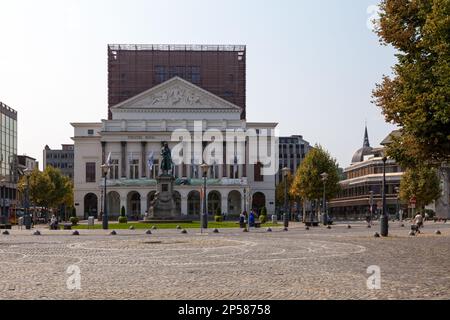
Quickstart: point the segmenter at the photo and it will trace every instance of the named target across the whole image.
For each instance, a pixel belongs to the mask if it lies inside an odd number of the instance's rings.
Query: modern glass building
[[[0,219],[2,223],[6,223],[5,219],[8,215],[9,210],[16,205],[16,198],[18,177],[17,166],[17,111],[16,111],[0,101],[0,179],[1,193],[0,205],[2,214]]]

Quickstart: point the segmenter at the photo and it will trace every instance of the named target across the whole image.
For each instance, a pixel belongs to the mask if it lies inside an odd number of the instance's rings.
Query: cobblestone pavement
[[[402,228],[398,222],[390,224],[390,238],[373,238],[374,232],[380,230],[378,225],[369,230],[364,224],[354,223],[349,230],[346,224],[334,226],[330,229],[319,227],[308,231],[300,224],[294,224],[287,233],[276,227],[270,234],[263,229],[244,233],[237,229],[222,229],[219,234],[209,233],[201,235],[198,230],[188,230],[188,234],[182,234],[177,230],[155,230],[152,235],[146,235],[143,230],[118,230],[118,235],[112,236],[102,230],[80,230],[80,236],[72,236],[70,231],[50,231],[42,228],[42,236],[34,236],[30,230],[12,230],[10,235],[0,235],[0,299],[183,299],[192,300],[215,299],[408,299],[450,299],[450,224],[428,222],[422,234],[416,237],[408,237],[408,225]],[[367,268],[373,265],[379,266],[381,271],[381,290],[371,290],[367,289]],[[72,275],[66,272],[70,265],[79,266],[81,273],[81,290],[71,290],[67,289],[67,280]],[[441,235],[434,234],[437,229],[441,231]]]

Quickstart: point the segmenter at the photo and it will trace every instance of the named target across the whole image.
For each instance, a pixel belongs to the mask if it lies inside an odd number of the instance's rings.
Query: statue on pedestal
[[[161,158],[161,167],[162,175],[168,175],[170,170],[172,170],[172,164],[171,151],[168,146],[168,142],[164,142],[160,152]]]

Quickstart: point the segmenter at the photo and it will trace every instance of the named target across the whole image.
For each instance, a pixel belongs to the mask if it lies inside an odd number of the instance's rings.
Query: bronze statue
[[[163,146],[161,149],[160,156],[161,154],[161,168],[163,175],[168,175],[170,170],[172,169],[172,165],[171,152],[168,146],[168,144],[167,142],[163,142]]]

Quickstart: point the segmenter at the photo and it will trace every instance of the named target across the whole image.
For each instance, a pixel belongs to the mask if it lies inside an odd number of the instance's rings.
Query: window
[[[129,178],[130,179],[139,179],[139,160],[137,159],[130,161],[130,168],[129,173],[130,171]]]
[[[113,159],[115,160],[111,160],[110,178],[112,180],[120,179],[119,178],[119,160],[117,159]]]
[[[258,163],[254,165],[254,181],[259,182],[265,181],[262,175],[261,174],[261,169],[262,165],[259,161]]]
[[[96,182],[96,163],[94,162],[90,162],[86,163],[86,181],[87,183],[91,183]]]
[[[94,134],[94,130],[92,129],[88,129],[88,135],[93,135]]]

